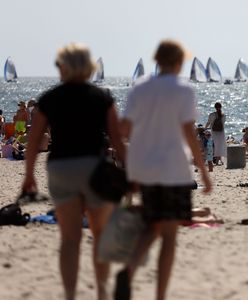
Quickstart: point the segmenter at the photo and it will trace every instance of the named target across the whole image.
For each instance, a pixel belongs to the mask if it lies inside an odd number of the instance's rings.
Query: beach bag
[[[212,131],[216,131],[218,132],[223,131],[224,128],[223,127],[222,118],[218,116],[217,116],[214,121],[212,127]]]
[[[22,214],[22,213],[21,209],[19,205],[15,203],[2,207],[0,210],[0,226],[5,225],[12,225],[23,226],[27,224],[29,222],[30,218],[30,214],[26,213]]]
[[[127,179],[125,170],[122,168],[117,166],[113,161],[106,157],[100,160],[92,174],[90,178],[90,182],[89,183],[94,192],[104,199],[104,200],[109,201],[115,203],[120,203],[121,199],[127,192],[129,188],[129,184]]]
[[[145,228],[145,224],[142,217],[141,209],[139,207],[136,209],[119,207],[114,210],[100,238],[98,252],[98,260],[101,262],[109,262],[128,263],[128,262],[136,247],[138,241],[141,235]]]

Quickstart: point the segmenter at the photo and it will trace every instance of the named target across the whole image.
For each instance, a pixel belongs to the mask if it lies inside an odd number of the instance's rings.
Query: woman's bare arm
[[[123,118],[120,122],[120,130],[122,138],[126,141],[130,140],[129,139],[132,128],[132,124],[130,120]]]
[[[117,151],[117,155],[119,159],[123,162],[125,161],[125,147],[123,142],[122,141],[120,131],[119,123],[117,113],[114,105],[112,105],[108,112],[107,118],[108,132],[110,137],[111,143],[116,151]]]
[[[23,190],[28,191],[33,187],[37,187],[34,179],[34,169],[35,163],[40,146],[43,135],[47,127],[48,123],[47,119],[44,114],[39,111],[38,110],[34,117],[31,129],[29,133],[27,149],[25,154],[26,162],[26,172],[24,181],[23,186]]]

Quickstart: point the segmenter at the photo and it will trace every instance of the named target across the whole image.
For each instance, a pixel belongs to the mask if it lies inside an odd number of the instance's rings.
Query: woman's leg
[[[56,209],[56,214],[60,228],[61,236],[60,259],[60,268],[61,274],[66,296],[65,300],[74,300],[75,298],[77,280],[79,265],[80,243],[82,235],[82,201],[79,197],[64,204],[59,205]]]
[[[105,203],[102,207],[91,209],[87,209],[87,216],[89,220],[89,224],[92,231],[94,237],[93,256],[93,260],[95,269],[95,273],[97,285],[98,300],[107,300],[108,298],[107,285],[107,281],[109,273],[110,268],[108,263],[98,262],[97,255],[99,240],[101,234],[114,208],[114,205],[110,203]]]

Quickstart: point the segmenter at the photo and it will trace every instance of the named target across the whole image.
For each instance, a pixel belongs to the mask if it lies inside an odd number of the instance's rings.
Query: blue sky
[[[106,76],[131,76],[139,57],[143,58],[146,73],[152,72],[154,68],[152,57],[155,49],[160,40],[164,38],[173,38],[178,40],[205,64],[210,56],[217,62],[224,76],[233,76],[238,59],[242,57],[248,63],[248,44],[246,20],[248,13],[248,0],[237,0],[233,1],[225,0],[167,0],[127,0],[123,1],[115,0],[39,0],[0,0],[1,13],[0,24],[0,65],[2,69],[6,58],[11,56],[16,65],[18,76],[57,76],[53,63],[57,48],[71,42],[82,42],[90,46],[94,59],[102,56],[104,63]],[[189,76],[191,60],[185,64],[183,75]]]

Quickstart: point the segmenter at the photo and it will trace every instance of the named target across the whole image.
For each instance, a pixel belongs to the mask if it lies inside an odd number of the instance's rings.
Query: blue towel
[[[57,224],[57,220],[53,217],[55,216],[47,215],[40,215],[32,217],[31,216],[30,222],[38,222],[50,224]]]
[[[57,221],[55,217],[53,216],[55,215],[40,215],[32,217],[31,216],[30,222],[37,222],[51,224],[57,224]],[[88,221],[86,217],[84,217],[83,220],[82,224],[83,228],[88,228],[89,226]]]

